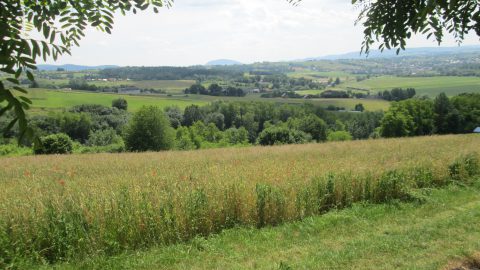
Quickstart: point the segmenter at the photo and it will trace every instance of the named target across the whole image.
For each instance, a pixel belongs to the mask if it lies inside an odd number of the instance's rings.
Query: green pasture
[[[111,106],[112,100],[121,97],[127,99],[129,111],[135,111],[145,105],[150,105],[162,107],[173,106],[184,108],[189,105],[194,104],[201,106],[216,101],[255,101],[281,103],[295,104],[299,104],[307,102],[325,108],[331,105],[338,107],[343,107],[349,110],[353,110],[356,104],[362,103],[367,111],[387,110],[389,106],[389,102],[383,100],[367,99],[301,99],[279,98],[260,98],[260,94],[250,94],[244,97],[221,97],[202,95],[176,95],[172,96],[160,95],[122,95],[111,93],[104,93],[81,91],[55,90],[41,89],[29,89],[28,97],[33,101],[32,112],[57,110],[83,104],[98,104],[106,106]]]
[[[478,77],[441,76],[429,77],[405,77],[385,76],[381,76],[358,82],[354,81],[344,83],[338,86],[338,88],[343,88],[350,87],[366,89],[374,91],[387,90],[398,87],[403,88],[415,88],[418,95],[426,95],[433,97],[443,92],[450,96],[451,96],[466,92],[480,92],[480,78]]]
[[[98,104],[107,106],[111,106],[112,100],[121,97],[127,100],[129,111],[135,111],[144,105],[152,105],[161,107],[176,106],[183,108],[192,104],[203,105],[208,103],[208,101],[192,99],[193,98],[158,96],[143,96],[123,95],[108,93],[104,93],[73,91],[47,90],[42,89],[30,89],[28,96],[33,101],[33,109],[55,109],[72,107],[72,106],[84,104]]]

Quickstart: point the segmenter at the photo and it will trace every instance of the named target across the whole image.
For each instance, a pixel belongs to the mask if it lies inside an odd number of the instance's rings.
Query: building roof
[[[478,128],[475,128],[473,132],[476,133],[480,133],[480,127],[476,127]]]

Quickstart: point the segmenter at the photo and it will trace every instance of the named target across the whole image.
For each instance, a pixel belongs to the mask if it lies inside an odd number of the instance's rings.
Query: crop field
[[[183,93],[184,89],[189,87],[196,82],[193,80],[143,80],[139,81],[125,80],[121,80],[117,81],[92,81],[88,83],[93,84],[99,86],[114,86],[129,85],[137,87],[141,89],[146,89],[165,90],[169,93]]]
[[[260,228],[303,219],[325,213],[334,208],[346,208],[357,202],[379,203],[410,198],[411,191],[420,188],[442,187],[454,180],[466,185],[479,171],[480,136],[472,135],[442,136],[267,147],[257,147],[175,152],[18,157],[2,159],[0,171],[0,259],[0,267],[30,262],[37,263],[53,263],[98,256],[108,256],[158,245],[169,245],[220,232],[225,229],[240,226]]]
[[[169,97],[165,95],[152,95],[148,96],[134,95],[122,95],[110,93],[102,93],[82,91],[55,90],[39,89],[30,89],[28,96],[33,102],[32,109],[34,112],[56,110],[83,104],[98,104],[106,106],[111,106],[112,100],[121,97],[127,99],[129,111],[135,111],[145,105],[152,105],[160,107],[175,106],[182,108],[192,104],[203,105],[219,100],[232,101],[256,101],[298,104],[308,102],[319,106],[326,107],[332,105],[345,108],[352,111],[356,104],[362,103],[367,111],[387,110],[389,106],[389,102],[383,100],[363,99],[312,99],[306,100],[302,99],[266,98],[262,98],[258,95],[252,94],[245,97],[219,97],[203,95],[173,96]]]
[[[334,79],[338,77],[343,80],[347,78],[349,78],[354,77],[354,76],[346,72],[340,71],[316,71],[302,70],[298,70],[298,71],[287,73],[287,76],[294,78],[301,78],[310,79],[319,82],[327,82],[329,78],[333,78]]]
[[[416,201],[382,205],[358,204],[351,208],[329,213],[276,227],[263,228],[259,230],[255,228],[234,228],[208,238],[199,237],[190,242],[164,247],[160,247],[138,252],[131,252],[113,257],[100,257],[82,261],[57,265],[44,269],[197,269],[403,269],[407,270],[414,269],[476,269],[459,267],[464,266],[480,266],[480,178],[477,184],[470,188],[451,186],[445,189],[432,190],[422,195],[423,202]]]
[[[427,95],[431,97],[434,97],[444,91],[447,95],[451,96],[466,92],[476,93],[480,93],[480,78],[476,77],[463,77],[447,76],[425,77],[404,77],[382,76],[358,82],[354,82],[352,81],[339,85],[338,88],[351,87],[372,90],[375,92],[381,90],[390,90],[395,87],[406,88],[412,87],[416,89],[417,95]]]
[[[123,95],[107,93],[98,93],[82,91],[65,91],[38,89],[30,89],[28,95],[31,99],[33,103],[33,109],[44,109],[48,110],[71,107],[76,105],[87,104],[98,104],[107,106],[111,106],[112,100],[121,97],[126,99],[128,103],[128,107],[130,111],[135,111],[145,105],[152,105],[160,107],[175,106],[182,108],[192,104],[203,105],[208,103],[208,101],[197,100],[180,97],[154,96],[143,96]]]
[[[368,111],[374,111],[385,110],[389,109],[390,103],[384,100],[372,99],[343,99],[331,98],[327,99],[325,98],[323,99],[311,99],[312,102],[323,107],[326,107],[330,105],[346,108],[348,110],[353,110],[355,107],[355,105],[360,103],[364,105],[365,109]]]
[[[138,81],[130,80],[119,80],[115,81],[87,81],[87,83],[91,85],[95,85],[99,87],[128,86],[134,86],[143,89],[165,90],[168,94],[169,93],[175,94],[182,93],[184,89],[189,87],[196,82],[193,80],[142,80]],[[59,87],[69,84],[69,78],[55,79],[50,79],[38,78],[37,82],[41,84],[45,84],[54,85]],[[73,74],[78,76],[78,73],[71,73]]]

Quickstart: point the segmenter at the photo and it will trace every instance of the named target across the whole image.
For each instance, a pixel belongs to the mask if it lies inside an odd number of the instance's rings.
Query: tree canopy
[[[38,56],[46,60],[51,57],[55,60],[62,54],[70,54],[70,50],[74,45],[78,46],[87,27],[94,27],[101,31],[112,33],[114,13],[119,12],[124,15],[131,12],[135,13],[139,10],[145,10],[152,6],[155,13],[159,7],[171,5],[171,0],[128,0],[106,1],[80,0],[76,1],[62,0],[47,0],[43,1],[29,0],[10,0],[0,2],[0,71],[10,75],[0,80],[0,117],[8,111],[13,110],[15,116],[6,129],[11,129],[17,122],[20,128],[20,137],[33,135],[33,129],[27,126],[27,122],[24,110],[29,108],[31,101],[23,95],[28,92],[20,86],[19,78],[24,73],[33,83],[34,77],[32,70],[36,70],[36,61]]]
[[[396,0],[352,0],[352,2],[360,12],[356,24],[363,25],[364,40],[362,44],[362,51],[368,53],[372,45],[379,41],[379,50],[396,48],[398,52],[405,49],[408,40],[413,35],[418,34],[425,35],[429,38],[433,37],[440,45],[446,32],[452,35],[460,43],[470,31],[474,31],[480,37],[480,3],[476,0],[404,0],[400,1]],[[287,0],[292,3],[297,4],[303,0]]]

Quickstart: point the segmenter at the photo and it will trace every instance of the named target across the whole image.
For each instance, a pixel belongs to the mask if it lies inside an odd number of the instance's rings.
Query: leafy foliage
[[[73,147],[73,143],[69,136],[63,133],[54,134],[43,137],[41,139],[42,146],[36,149],[35,150],[35,154],[67,154],[72,152]]]
[[[118,109],[126,111],[128,107],[128,105],[127,100],[126,100],[122,98],[119,98],[112,101],[112,107],[114,107]]]
[[[131,151],[152,151],[167,150],[173,147],[174,139],[174,132],[170,124],[163,111],[157,107],[149,106],[145,106],[137,112],[134,115],[126,130],[125,141],[127,149]]]
[[[0,5],[0,71],[10,75],[4,79],[0,79],[0,104],[6,104],[0,110],[0,118],[8,111],[13,110],[15,116],[6,128],[8,130],[18,123],[20,138],[33,136],[33,129],[27,125],[25,110],[29,108],[32,102],[22,94],[27,94],[26,90],[20,87],[20,77],[23,73],[30,81],[34,82],[34,76],[32,71],[36,69],[36,63],[37,57],[42,57],[45,62],[50,56],[55,60],[62,54],[69,53],[72,46],[79,45],[79,41],[85,36],[85,30],[90,26],[108,33],[112,31],[114,13],[118,11],[123,14],[130,12],[135,13],[139,10],[146,10],[149,6],[153,6],[153,11],[158,12],[158,7],[171,4],[170,0],[143,0],[93,1],[88,0],[72,1],[63,0],[57,1],[3,1]],[[39,38],[32,38],[38,34]]]
[[[477,35],[480,35],[480,8],[478,1],[464,0],[444,0],[440,1],[414,0],[401,1],[389,0],[370,1],[366,0],[354,0],[351,2],[361,7],[361,11],[357,22],[362,24],[364,28],[364,32],[363,51],[368,52],[370,48],[376,41],[380,41],[380,50],[384,49],[397,48],[397,54],[401,49],[405,49],[407,39],[416,34],[427,35],[427,38],[433,37],[439,44],[443,40],[445,31],[452,34],[459,43],[464,39],[465,35],[471,31],[475,31]]]

